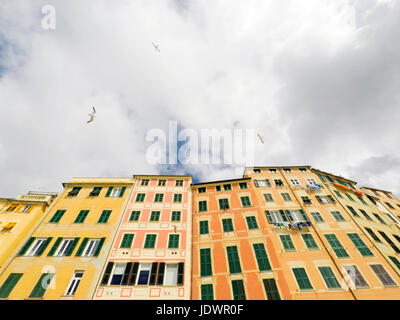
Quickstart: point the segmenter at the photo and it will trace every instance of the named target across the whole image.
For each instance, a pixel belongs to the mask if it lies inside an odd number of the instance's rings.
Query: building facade
[[[18,254],[11,262],[0,276],[0,299],[42,299],[49,300],[70,299],[89,300],[93,298],[94,292],[120,221],[122,212],[130,195],[134,180],[130,178],[74,178],[70,182],[63,184],[64,190],[48,209],[43,220],[26,241],[20,243]]]
[[[123,214],[122,222],[119,228],[100,281],[93,299],[122,299],[141,300],[145,299],[182,300],[189,300],[191,291],[191,230],[192,226],[191,195],[190,185],[192,180],[190,176],[135,176],[135,185],[127,206]]]

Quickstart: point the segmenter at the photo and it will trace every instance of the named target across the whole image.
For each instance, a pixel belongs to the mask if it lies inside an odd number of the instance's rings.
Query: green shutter
[[[315,249],[319,249],[319,248],[312,235],[313,234],[303,234],[301,235],[306,245],[309,250]]]
[[[48,285],[52,279],[54,275],[55,274],[43,273],[36,284],[31,293],[29,297],[32,298],[42,298],[47,288],[48,287],[43,287],[43,285]],[[47,283],[42,283],[45,279],[46,277]]]
[[[270,224],[274,222],[271,216],[271,212],[268,210],[265,211],[266,215],[266,216],[268,220],[268,221]]]
[[[208,221],[200,221],[199,224],[200,234],[208,234],[209,232],[208,225]]]
[[[332,234],[326,234],[325,237],[331,246],[338,258],[346,258],[350,256],[348,254],[341,244],[337,238],[336,235]]]
[[[171,234],[169,237],[169,239],[168,248],[172,249],[179,248],[179,235],[177,234]]]
[[[281,242],[283,246],[283,248],[287,251],[295,251],[295,248],[290,236],[291,235],[280,235]]]
[[[335,276],[332,271],[330,267],[318,267],[323,278],[328,288],[333,289],[337,288],[341,288],[341,287]]]
[[[4,299],[8,298],[9,295],[23,274],[21,273],[11,273],[3,284],[0,288],[0,298]]]
[[[109,187],[106,194],[106,197],[109,197],[113,189],[113,187]]]
[[[205,285],[201,285],[201,300],[214,300],[213,287],[213,285],[211,284],[203,284]]]
[[[309,290],[313,289],[313,288],[309,280],[305,270],[304,268],[294,268],[292,269],[300,289],[303,290]]]
[[[263,279],[263,282],[267,297],[268,300],[281,300],[280,294],[276,284],[275,279]]]
[[[181,285],[183,284],[184,276],[184,264],[183,262],[179,262],[178,265],[177,283],[177,285]]]
[[[271,266],[265,249],[264,244],[260,243],[258,244],[253,244],[253,246],[260,271],[269,271],[271,270]]]
[[[83,251],[85,248],[89,239],[90,238],[84,238],[76,253],[76,256],[81,256],[83,252]]]
[[[104,244],[106,238],[104,237],[102,238],[101,238],[98,246],[94,254],[95,257],[96,255],[96,258],[99,254],[102,248],[102,247]]]
[[[122,239],[120,248],[131,248],[134,235],[135,234],[130,234],[126,233],[128,234],[124,234],[123,239]]]
[[[233,229],[232,219],[223,219],[222,221],[223,231],[226,232],[231,232],[235,229]]]
[[[204,249],[200,249],[200,274],[202,277],[205,276],[211,276],[212,274],[212,269],[211,254],[211,250],[210,248],[206,248]]]
[[[156,239],[156,235],[152,234],[148,234],[150,235],[147,235],[145,241],[144,248],[154,248],[155,246]]]
[[[247,224],[249,229],[257,229],[258,227],[256,219],[254,216],[249,216],[251,217],[246,217]]]
[[[59,222],[63,215],[66,211],[67,210],[57,210],[55,214],[53,216],[49,222],[51,223],[55,223]]]
[[[348,234],[348,236],[358,250],[362,256],[374,256],[370,249],[368,248],[359,236],[360,235],[356,234],[352,233],[354,234]]]
[[[309,221],[309,219],[307,215],[304,211],[304,210],[301,209],[299,210],[302,217],[303,217],[304,221]]]
[[[35,241],[36,237],[31,237],[25,244],[22,248],[19,253],[19,255],[23,256],[32,244]]]
[[[56,253],[55,252],[63,238],[61,237],[59,237],[59,239],[58,237],[50,250],[48,254],[48,256],[52,256]]]
[[[280,216],[281,214],[282,219],[284,222],[288,222],[288,220],[284,212],[284,210],[279,210]]]
[[[289,218],[289,219],[292,223],[294,220],[290,210],[285,210],[286,214]]]
[[[233,299],[236,300],[246,300],[246,297],[244,288],[243,284],[243,280],[232,280]]]
[[[78,243],[80,238],[74,238],[74,240],[70,246],[69,247],[67,251],[65,252],[65,256],[71,256],[73,251],[75,248],[77,244]]]
[[[45,250],[53,238],[51,237],[49,238],[47,238],[43,245],[40,248],[37,252],[35,256],[40,256]]]
[[[226,248],[230,272],[231,274],[236,273],[240,273],[242,272],[240,262],[238,253],[237,248],[236,246],[231,246]]]
[[[123,197],[123,196],[125,192],[126,188],[124,185],[124,188],[123,186],[119,195],[119,197]]]

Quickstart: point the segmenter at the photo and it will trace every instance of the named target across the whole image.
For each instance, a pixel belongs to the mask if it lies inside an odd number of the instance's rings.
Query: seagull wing
[[[96,114],[96,110],[94,106],[93,107],[93,114]]]

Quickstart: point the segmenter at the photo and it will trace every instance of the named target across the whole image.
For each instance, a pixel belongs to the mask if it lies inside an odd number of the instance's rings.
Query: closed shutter
[[[108,262],[106,269],[101,282],[101,285],[107,285],[113,268],[114,264],[114,262]]]
[[[47,238],[43,245],[40,248],[35,255],[36,256],[40,256],[45,250],[51,241],[52,239],[52,237],[48,238]]]
[[[50,250],[48,254],[48,256],[52,256],[56,253],[55,252],[63,238],[62,237],[58,237],[60,238],[57,238],[54,244]]]
[[[178,263],[178,270],[177,281],[177,285],[181,285],[183,284],[184,276],[184,264],[185,263],[182,262]]]
[[[76,253],[76,256],[81,256],[83,252],[83,251],[85,248],[89,239],[90,238],[84,238]]]
[[[23,274],[21,273],[11,273],[8,277],[6,281],[4,283],[0,288],[0,297],[1,299],[5,299],[8,298],[9,295]]]
[[[24,255],[34,241],[35,241],[36,237],[31,237],[25,244],[22,248],[19,253],[20,256]]]
[[[125,185],[123,188],[122,186],[121,193],[120,191],[119,197],[122,197],[123,196],[126,189]]]
[[[71,256],[73,251],[75,248],[77,244],[78,243],[80,238],[74,238],[74,240],[70,246],[69,247],[65,254],[65,256]]]
[[[106,194],[106,197],[109,197],[113,189],[113,187],[109,187]]]

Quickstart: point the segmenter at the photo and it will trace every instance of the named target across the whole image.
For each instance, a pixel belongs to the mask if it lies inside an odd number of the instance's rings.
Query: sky
[[[129,177],[135,174],[192,174],[195,181],[211,181],[241,177],[244,165],[200,163],[155,164],[149,161],[148,152],[155,142],[148,139],[150,132],[164,132],[168,139],[170,123],[177,123],[178,133],[184,131],[195,135],[205,129],[250,131],[254,134],[254,166],[307,165],[357,181],[359,186],[368,186],[391,191],[400,196],[400,90],[400,43],[397,38],[400,27],[400,3],[388,0],[245,0],[162,0],[158,1],[138,0],[58,0],[4,0],[0,5],[0,197],[13,197],[31,190],[58,192],[62,190],[61,184],[75,177]],[[97,110],[95,121],[86,124],[93,105]],[[55,18],[55,28],[44,28],[50,18]],[[46,5],[54,9],[55,17],[42,10]],[[264,144],[260,143],[254,133],[259,133],[264,137]],[[159,46],[160,51],[155,50],[153,43]]]

